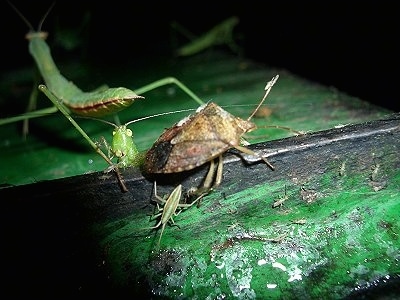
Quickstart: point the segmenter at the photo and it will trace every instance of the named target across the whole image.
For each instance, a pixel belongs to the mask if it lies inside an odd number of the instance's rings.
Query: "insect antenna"
[[[158,113],[153,115],[143,117],[130,121],[125,124],[126,126],[133,123],[148,119],[161,116],[168,115],[172,114],[185,112],[197,110],[195,109],[185,109],[181,110],[178,110],[167,112]]]
[[[48,9],[44,15],[39,23],[37,31],[40,32],[42,28],[42,26],[45,20],[52,9],[54,7],[55,3],[54,1],[51,6]]]
[[[22,13],[18,10],[16,6],[9,1],[7,1],[8,3],[20,17],[26,24],[32,32],[35,31],[33,26],[32,25]]]
[[[272,81],[269,81],[264,89],[266,91],[262,99],[256,108],[253,112],[247,119],[247,121],[250,121],[254,115],[258,110],[263,103],[267,97],[271,89],[279,77],[279,75],[277,75],[270,80]]]
[[[35,32],[35,30],[33,26],[32,25],[22,13],[18,10],[16,6],[9,1],[7,1],[8,3],[20,17],[26,24],[29,28],[31,32]],[[39,23],[38,27],[37,32],[40,32],[43,24],[48,15],[55,4],[55,2],[53,2],[44,15]]]
[[[119,128],[117,127],[119,126],[109,121],[102,119],[89,116],[83,116],[77,115],[73,117],[81,119],[86,119],[98,121],[112,126],[115,128]]]
[[[134,123],[148,119],[150,119],[156,117],[163,116],[172,114],[186,112],[193,111],[196,109],[183,109],[181,110],[177,110],[168,112],[164,112],[151,115],[132,120],[126,123],[125,126],[127,126],[133,123]],[[88,116],[73,116],[76,118],[84,119],[88,119],[98,121],[103,123],[108,124],[114,127],[114,128],[118,128],[119,126],[111,122],[106,120]]]

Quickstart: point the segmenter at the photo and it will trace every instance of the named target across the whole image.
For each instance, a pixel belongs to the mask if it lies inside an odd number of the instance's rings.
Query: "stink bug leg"
[[[196,194],[205,194],[220,184],[222,180],[223,160],[222,156],[228,149],[235,148],[244,153],[260,157],[271,169],[275,169],[268,160],[242,145],[243,135],[258,128],[256,124],[250,121],[251,119],[267,97],[272,87],[280,76],[276,75],[273,79],[266,84],[264,96],[257,107],[249,117],[245,120],[234,116],[213,102],[210,102],[198,108],[195,114],[183,119],[164,132],[147,152],[145,158],[143,169],[145,173],[149,174],[172,173],[190,170],[206,163],[210,161],[210,168],[203,184],[196,192]],[[218,159],[218,166],[216,167],[216,161]]]

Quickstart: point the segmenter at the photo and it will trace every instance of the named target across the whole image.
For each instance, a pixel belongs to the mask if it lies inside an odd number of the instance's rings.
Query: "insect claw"
[[[107,173],[108,173],[116,170],[117,168],[118,167],[114,164],[109,166],[102,172]]]
[[[264,157],[262,157],[262,160],[273,170],[275,170],[275,167]]]

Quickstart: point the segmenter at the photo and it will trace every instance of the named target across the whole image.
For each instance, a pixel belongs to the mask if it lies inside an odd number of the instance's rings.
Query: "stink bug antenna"
[[[258,110],[263,103],[267,97],[272,87],[276,82],[279,77],[279,75],[277,75],[271,79],[266,85],[264,89],[266,91],[262,99],[256,108],[253,112],[248,118],[247,121],[250,121],[254,115]]]

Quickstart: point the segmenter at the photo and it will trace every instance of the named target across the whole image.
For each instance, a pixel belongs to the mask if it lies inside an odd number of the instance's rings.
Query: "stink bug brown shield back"
[[[145,158],[143,169],[145,173],[149,174],[160,173],[175,173],[189,170],[202,165],[207,162],[211,162],[210,169],[203,185],[202,192],[208,192],[212,186],[212,182],[215,178],[214,186],[218,186],[222,178],[222,154],[231,148],[235,148],[244,153],[259,156],[249,149],[241,145],[243,135],[257,128],[255,124],[250,121],[254,114],[266,98],[270,90],[278,78],[278,74],[265,87],[265,95],[253,113],[245,120],[234,116],[216,104],[212,102],[202,106],[192,115],[183,119],[164,132],[147,152]],[[219,159],[218,169],[215,171],[215,158]],[[272,169],[274,167],[264,158],[260,156]]]
[[[256,128],[255,124],[232,115],[213,102],[211,102],[197,109],[195,114],[182,120],[164,132],[158,139],[146,154],[145,167],[146,172],[151,173],[170,173],[179,172],[192,169],[216,158],[230,148],[238,146],[242,135]]]

